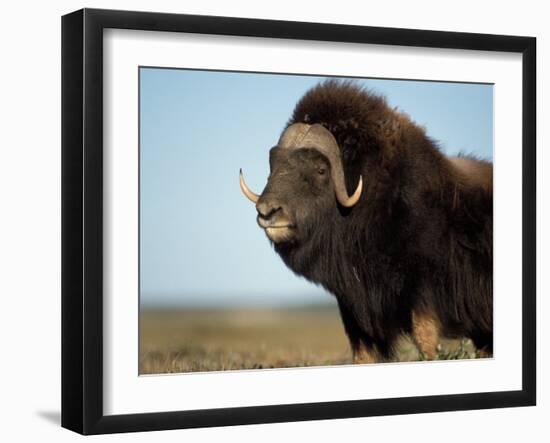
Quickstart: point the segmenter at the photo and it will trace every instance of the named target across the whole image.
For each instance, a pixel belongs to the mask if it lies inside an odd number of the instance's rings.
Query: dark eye
[[[323,167],[318,167],[317,171],[319,175],[324,175],[326,171],[327,170]]]

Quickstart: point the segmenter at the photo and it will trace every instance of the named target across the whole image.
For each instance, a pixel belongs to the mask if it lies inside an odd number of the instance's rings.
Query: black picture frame
[[[62,426],[83,434],[92,434],[295,421],[524,406],[536,405],[536,117],[536,38],[526,37],[447,32],[205,16],[84,9],[63,16],[62,21]],[[522,242],[522,389],[514,391],[278,405],[106,416],[103,412],[103,301],[102,297],[103,241],[103,149],[102,145],[103,129],[103,31],[108,28],[307,40],[508,52],[521,54],[523,74],[522,121],[523,225]]]

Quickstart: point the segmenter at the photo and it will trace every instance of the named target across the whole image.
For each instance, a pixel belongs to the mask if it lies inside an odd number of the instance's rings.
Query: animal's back
[[[457,156],[459,157],[447,157],[452,167],[458,175],[463,177],[465,181],[474,186],[482,188],[486,192],[492,194],[493,184],[493,168],[491,163],[473,158],[469,157]]]

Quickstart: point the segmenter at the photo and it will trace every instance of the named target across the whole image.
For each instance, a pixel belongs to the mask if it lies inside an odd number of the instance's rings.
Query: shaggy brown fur
[[[450,337],[468,336],[480,347],[492,351],[493,304],[492,298],[492,164],[468,157],[448,158],[440,152],[435,142],[406,115],[389,107],[384,98],[348,82],[328,81],[313,88],[298,102],[288,125],[300,122],[309,124],[320,123],[334,135],[341,150],[348,193],[354,192],[360,174],[365,182],[360,201],[353,208],[345,209],[326,196],[323,182],[312,182],[316,189],[308,191],[299,177],[288,172],[284,178],[271,177],[261,198],[262,203],[274,198],[296,227],[296,240],[274,244],[275,249],[294,272],[324,287],[336,296],[347,335],[357,360],[370,362],[392,359],[394,342],[401,333],[411,334],[428,357],[433,359],[440,334]],[[292,160],[292,165],[303,164],[302,178],[308,168],[322,160],[322,155],[314,152],[297,152],[273,157],[272,169]]]

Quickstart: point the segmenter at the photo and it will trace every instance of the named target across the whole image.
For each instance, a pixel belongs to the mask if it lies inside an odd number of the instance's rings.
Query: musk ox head
[[[323,215],[334,209],[337,204],[348,208],[354,206],[361,196],[363,184],[361,176],[353,194],[349,196],[347,192],[343,166],[339,147],[333,135],[320,124],[295,123],[284,131],[278,143],[270,152],[270,173],[267,184],[260,196],[254,193],[247,187],[241,170],[240,177],[240,186],[246,197],[256,204],[258,224],[266,233],[270,240],[277,244],[295,243],[306,239],[313,223],[322,219]]]

